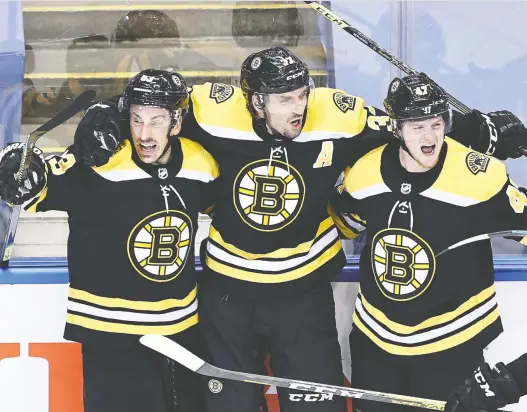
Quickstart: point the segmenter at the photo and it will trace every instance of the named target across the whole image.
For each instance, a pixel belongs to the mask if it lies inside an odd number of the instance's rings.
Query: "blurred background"
[[[240,64],[248,54],[272,45],[285,45],[307,62],[317,86],[337,87],[364,98],[368,104],[381,107],[390,78],[403,74],[351,36],[320,16],[303,2],[287,1],[188,1],[84,1],[0,1],[0,143],[18,141],[67,105],[69,101],[86,89],[95,89],[99,100],[121,93],[126,82],[137,72],[149,67],[176,70],[184,75],[190,85],[206,82],[223,82],[238,85]],[[419,71],[425,72],[468,106],[485,111],[508,109],[527,122],[527,24],[527,3],[514,1],[361,1],[340,0],[321,2],[345,20]],[[67,216],[55,211],[39,215],[23,214],[14,252],[14,256],[66,256]],[[72,141],[80,114],[67,123],[44,136],[38,144],[48,154],[62,152]],[[527,185],[527,159],[507,161],[512,178],[519,184]],[[515,241],[499,240],[494,245],[495,254],[522,255],[527,249]],[[346,243],[346,251],[350,258],[361,250],[361,238]],[[199,237],[207,234],[207,219],[202,217]]]

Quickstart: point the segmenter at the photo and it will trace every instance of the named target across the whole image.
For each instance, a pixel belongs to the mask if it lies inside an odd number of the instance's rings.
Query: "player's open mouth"
[[[142,152],[146,153],[150,153],[154,152],[157,145],[154,143],[140,143],[140,147]]]
[[[421,146],[421,149],[422,153],[426,155],[430,155],[434,154],[435,149],[436,145],[434,144],[432,145],[425,145]]]

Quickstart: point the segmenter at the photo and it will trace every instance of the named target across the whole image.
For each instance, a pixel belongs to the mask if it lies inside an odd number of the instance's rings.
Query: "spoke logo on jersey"
[[[333,94],[333,99],[336,106],[344,113],[345,113],[349,110],[353,110],[355,106],[356,99],[353,97],[347,94],[341,92],[337,92]]]
[[[278,160],[273,160],[270,168],[268,159],[253,162],[245,166],[236,177],[233,190],[234,203],[239,214],[246,224],[257,230],[264,231],[273,231],[280,230],[295,220],[302,207],[305,194],[305,186],[302,177],[294,167],[289,164],[289,173],[287,164]]]
[[[173,210],[154,213],[145,218],[134,227],[129,236],[127,247],[129,259],[136,271],[147,279],[158,282],[166,282],[175,279],[183,269],[191,249],[192,230],[192,221],[185,213]]]
[[[466,162],[467,166],[471,172],[475,175],[481,172],[484,173],[486,172],[490,159],[486,156],[480,153],[476,152],[470,152],[466,158]]]
[[[233,86],[221,83],[214,83],[211,88],[210,97],[214,99],[218,104],[224,102],[230,98],[234,94],[234,90]]]
[[[436,266],[435,257],[431,247],[420,237],[411,231],[403,229],[384,229],[376,234],[372,241],[371,256],[373,273],[378,287],[385,296],[395,301],[407,301],[415,298],[423,293],[429,286],[434,278]]]

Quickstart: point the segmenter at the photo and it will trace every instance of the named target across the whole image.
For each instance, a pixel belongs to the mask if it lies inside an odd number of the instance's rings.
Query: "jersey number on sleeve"
[[[51,172],[55,175],[62,175],[70,168],[75,164],[76,160],[73,154],[66,151],[60,156],[54,156],[47,159]]]

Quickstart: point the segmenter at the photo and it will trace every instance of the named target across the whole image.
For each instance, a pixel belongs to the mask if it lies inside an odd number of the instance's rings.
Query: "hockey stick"
[[[332,22],[364,44],[385,59],[404,72],[409,75],[416,75],[420,73],[415,70],[389,52],[371,39],[342,19],[340,18],[327,8],[321,4],[315,1],[303,1],[320,14]],[[461,112],[466,114],[472,111],[469,107],[464,104],[454,97],[447,93],[449,102]]]
[[[65,122],[76,114],[76,113],[89,107],[96,93],[92,90],[88,90],[79,95],[70,105],[58,113],[52,118],[31,133],[26,137],[24,149],[22,155],[20,168],[14,177],[20,182],[25,178],[31,162],[31,154],[38,140],[42,136]],[[0,247],[1,256],[0,267],[5,268],[8,266],[12,251],[19,215],[21,210],[21,206],[11,206],[4,202],[1,209],[4,209],[0,218],[2,224],[2,228],[8,230],[1,235],[2,243]]]
[[[316,383],[240,372],[219,368],[209,364],[169,338],[161,335],[144,335],[140,339],[141,344],[162,354],[169,358],[174,360],[191,370],[202,375],[223,379],[227,379],[263,385],[273,385],[280,387],[311,392],[328,395],[332,395],[369,400],[394,404],[411,406],[433,410],[443,411],[445,406],[446,402],[414,397],[384,393]]]
[[[501,231],[478,235],[471,237],[456,243],[439,252],[436,256],[437,257],[451,250],[464,245],[483,240],[487,240],[492,238],[503,237],[527,237],[527,230],[510,230],[506,231]]]
[[[364,34],[339,17],[326,7],[316,1],[303,1],[320,14],[337,25],[342,29],[398,68],[409,75],[413,75],[420,74],[416,70],[409,66],[401,60],[390,53]],[[447,93],[449,103],[464,114],[470,113],[473,110],[451,95]],[[527,157],[527,148],[521,147],[519,150]]]

